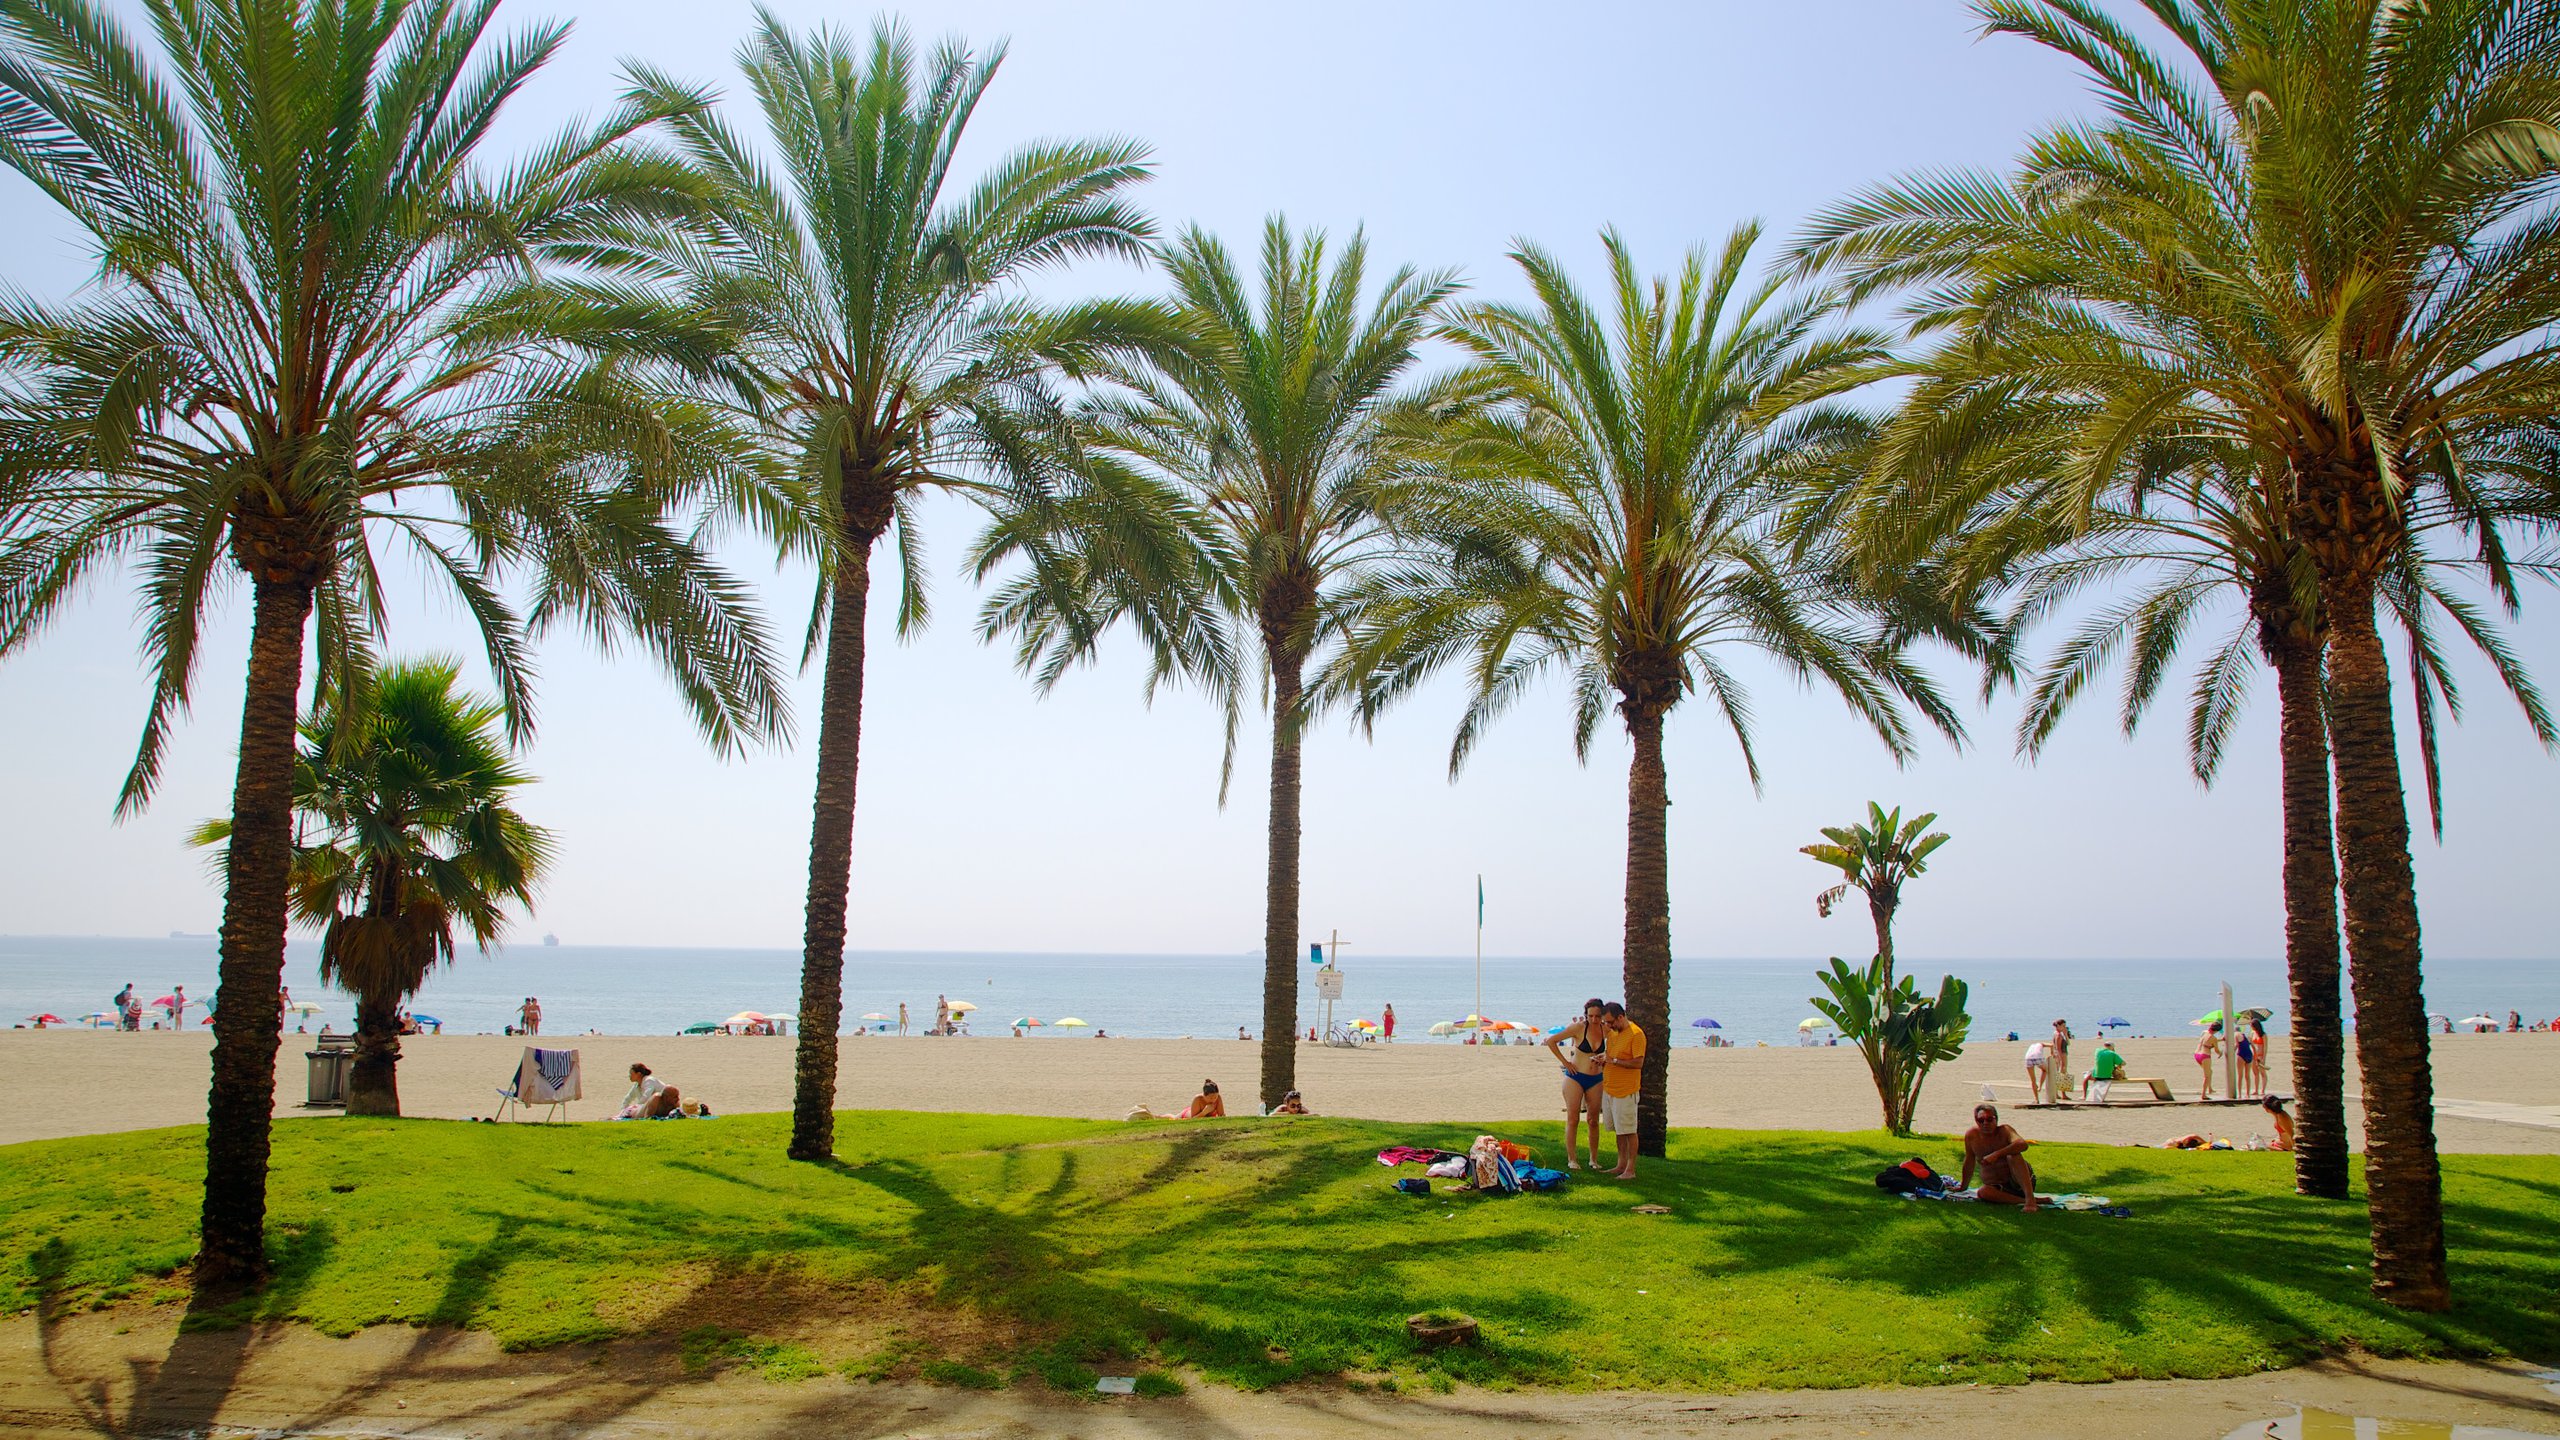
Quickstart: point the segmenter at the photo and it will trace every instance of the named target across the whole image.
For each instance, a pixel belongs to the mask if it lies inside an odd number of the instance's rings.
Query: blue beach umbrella
[[[1722,1029],[1720,1022],[1710,1017],[1701,1017],[1690,1022],[1692,1028],[1711,1029]]]
[[[2111,1028],[2118,1027],[2129,1028],[2131,1022],[2119,1017],[2112,1017],[2099,1022],[2100,1028]]]

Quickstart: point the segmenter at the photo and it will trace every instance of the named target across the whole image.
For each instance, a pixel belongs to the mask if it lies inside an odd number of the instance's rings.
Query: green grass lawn
[[[499,1127],[439,1121],[312,1120],[278,1125],[270,1213],[279,1277],[269,1291],[209,1320],[290,1318],[339,1334],[382,1323],[470,1325],[515,1348],[634,1336],[683,1337],[687,1365],[752,1364],[782,1382],[827,1370],[981,1385],[1180,1367],[1249,1387],[1338,1372],[1389,1385],[1472,1383],[1715,1389],[2239,1374],[2350,1346],[2386,1354],[2560,1354],[2560,1158],[2455,1156],[2447,1161],[2448,1224],[2459,1307],[2445,1316],[2405,1316],[2367,1297],[2363,1208],[2294,1197],[2288,1156],[2045,1145],[2034,1154],[2047,1188],[2102,1192],[2136,1211],[2131,1220],[1898,1201],[1873,1188],[1871,1175],[1916,1147],[1875,1135],[1686,1131],[1634,1187],[1578,1179],[1556,1194],[1418,1200],[1395,1194],[1371,1154],[1390,1142],[1463,1146],[1466,1129],[1323,1120],[1156,1125],[856,1112],[839,1121],[840,1164],[786,1161],[783,1114],[657,1124]],[[198,1200],[200,1130],[172,1130],[0,1147],[0,1305],[12,1310],[181,1301]],[[1483,1322],[1482,1348],[1417,1355],[1401,1329],[1408,1313],[1462,1310]],[[1946,1166],[1952,1147],[1934,1140],[1915,1148]]]

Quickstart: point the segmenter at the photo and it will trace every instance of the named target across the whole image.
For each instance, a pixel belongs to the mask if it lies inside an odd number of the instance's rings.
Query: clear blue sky
[[[910,12],[921,34],[1011,39],[1011,55],[978,117],[961,171],[1033,136],[1132,135],[1153,144],[1160,172],[1143,199],[1167,226],[1193,220],[1241,240],[1271,211],[1340,231],[1365,223],[1379,259],[1461,267],[1482,293],[1509,294],[1508,240],[1527,235],[1593,268],[1599,228],[1616,225],[1652,269],[1756,216],[1779,238],[1838,193],[1914,168],[2000,164],[2028,131],[2086,106],[2076,78],[2019,41],[1981,41],[1954,0],[1800,0],[1783,5],[988,4]],[[2013,699],[1973,713],[1971,749],[1935,744],[1903,770],[1825,698],[1746,663],[1757,690],[1767,791],[1754,797],[1731,742],[1697,706],[1671,725],[1673,945],[1680,956],[1863,954],[1863,917],[1815,919],[1823,873],[1795,849],[1874,800],[1939,811],[1956,838],[1906,903],[1901,947],[1912,956],[2268,956],[2281,949],[2271,683],[2261,685],[2234,761],[2211,794],[2186,774],[2177,703],[2128,744],[2102,700],[2077,715],[2034,768],[2012,757]],[[909,646],[875,623],[850,929],[855,948],[1250,951],[1261,938],[1264,734],[1250,733],[1231,806],[1217,809],[1218,723],[1193,696],[1142,706],[1128,653],[1042,699],[969,629],[977,598],[954,567],[974,522],[957,506],[932,513],[937,623]],[[1473,944],[1474,876],[1486,877],[1489,954],[1615,954],[1620,929],[1625,745],[1609,732],[1578,768],[1560,690],[1515,709],[1451,786],[1444,761],[1460,698],[1444,686],[1391,715],[1372,744],[1330,722],[1308,746],[1303,923],[1381,953],[1463,953]],[[797,945],[812,743],[724,763],[707,754],[648,665],[565,639],[547,644],[531,812],[563,835],[563,861],[536,924],[577,943]],[[195,702],[152,812],[120,826],[110,814],[146,700],[129,592],[102,587],[0,673],[0,933],[149,934],[214,928],[220,894],[181,834],[227,806],[248,617],[238,597],[216,616]],[[2416,844],[2429,950],[2445,956],[2551,956],[2547,827],[2560,773],[2478,665],[2466,666],[2469,721],[2446,740],[2449,838]],[[501,21],[568,13],[578,22],[566,56],[519,102],[513,141],[605,101],[625,54],[735,88],[729,57],[749,18],[744,5],[508,3]],[[37,293],[66,293],[87,273],[75,236],[26,186],[0,178],[0,267]],[[472,653],[450,606],[412,592],[397,611],[392,649]],[[796,640],[809,584],[741,553],[781,633]],[[2538,591],[2517,634],[2531,663],[2560,685],[2552,594]],[[864,11],[790,3],[788,16],[862,24]],[[1119,271],[1061,280],[1077,288],[1146,284]],[[815,717],[815,673],[796,687],[800,714]]]

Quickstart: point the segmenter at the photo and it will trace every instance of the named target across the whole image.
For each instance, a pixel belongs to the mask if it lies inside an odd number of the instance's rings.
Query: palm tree
[[[1459,285],[1452,274],[1399,268],[1362,310],[1367,244],[1357,233],[1329,266],[1322,233],[1294,237],[1280,216],[1265,224],[1256,278],[1249,284],[1223,242],[1194,228],[1160,255],[1174,292],[1160,307],[1133,306],[1123,318],[1129,343],[1096,357],[1092,374],[1108,386],[1080,412],[1080,490],[1054,507],[992,530],[976,556],[983,576],[1005,558],[1045,545],[1060,561],[998,589],[982,616],[982,635],[1016,634],[1020,662],[1050,685],[1114,623],[1128,621],[1154,658],[1149,687],[1175,676],[1193,678],[1225,707],[1228,741],[1219,797],[1224,801],[1247,678],[1256,656],[1271,724],[1260,1099],[1275,1107],[1295,1087],[1303,732],[1316,703],[1306,676],[1340,619],[1343,593],[1384,540],[1371,494],[1383,474],[1388,419],[1415,401],[1400,390],[1441,307]]]
[[[582,364],[575,338],[553,336],[523,294],[540,267],[682,200],[680,177],[634,142],[666,113],[655,100],[622,104],[493,173],[473,159],[508,98],[557,51],[565,26],[485,44],[489,4],[144,0],[152,48],[89,0],[9,0],[0,13],[0,157],[70,213],[101,257],[97,280],[74,301],[0,300],[0,656],[25,645],[84,584],[127,566],[138,580],[155,685],[122,808],[149,800],[170,722],[191,694],[204,609],[236,567],[253,594],[251,643],[227,859],[198,1283],[216,1290],[262,1278],[266,1171],[291,866],[294,750],[306,628],[316,613],[317,692],[360,710],[385,614],[375,547],[394,542],[452,589],[481,632],[511,737],[532,729],[525,622],[501,587],[510,571],[531,575],[530,624],[568,621],[606,637],[627,626],[672,668],[700,726],[724,748],[783,726],[786,704],[742,594],[708,565],[681,515],[721,447],[718,429],[690,406],[640,393],[618,372]]]
[[[1817,222],[1803,259],[1844,273],[1855,290],[1927,284],[1990,363],[2102,394],[2069,454],[2085,488],[2101,487],[2129,447],[2152,435],[2224,441],[2281,474],[2286,524],[2306,563],[2324,639],[2336,826],[2366,1113],[2366,1155],[2377,1295],[2412,1309],[2448,1306],[2417,912],[2386,659],[2373,603],[2406,539],[2414,498],[2440,486],[2461,506],[2560,402],[2560,233],[2551,184],[2560,150],[2560,0],[2145,0],[2171,41],[2166,54],[2084,0],[1979,0],[1987,29],[2047,45],[2088,70],[2109,118],[2038,137],[2011,184],[1982,176],[1937,176],[1859,197]],[[2474,532],[2480,565],[2502,590],[2512,582],[2494,529]]]
[[[504,709],[491,700],[457,691],[460,666],[448,658],[384,666],[364,709],[351,713],[326,700],[303,724],[294,780],[295,814],[317,834],[296,845],[290,886],[295,919],[323,929],[320,975],[356,996],[356,1047],[347,1093],[347,1114],[397,1116],[398,1009],[421,989],[434,967],[453,959],[457,920],[481,950],[501,939],[509,903],[528,909],[554,853],[553,837],[512,807],[512,794],[533,779],[514,764],[502,732]],[[198,829],[196,844],[227,841],[231,826],[216,820]]]
[[[2013,372],[1981,372],[1972,346],[1954,343],[1923,359],[1918,384],[1877,451],[1884,462],[1860,479],[1857,524],[1877,538],[1887,566],[1919,562],[1944,588],[2005,592],[2009,609],[1986,653],[1995,682],[2016,676],[2021,632],[2065,605],[2111,585],[2114,594],[2038,666],[2016,736],[2021,755],[2037,756],[2068,710],[2119,657],[2125,666],[2119,723],[2130,736],[2153,705],[2195,631],[2235,608],[2239,612],[2193,672],[2187,734],[2191,770],[2202,785],[2214,783],[2249,690],[2254,659],[2275,672],[2278,689],[2286,943],[2298,1127],[2295,1162],[2299,1193],[2334,1199],[2347,1195],[2349,1153],[2344,1120],[2341,977],[2318,602],[2307,561],[2287,528],[2282,475],[2230,446],[2157,439],[2129,450],[2113,486],[2092,501],[2055,471],[2097,396],[2046,393]],[[2441,833],[2433,718],[2439,704],[2459,716],[2460,692],[2433,627],[2439,613],[2485,654],[2546,744],[2555,732],[2537,691],[2483,615],[2446,583],[2455,564],[2424,544],[2431,531],[2458,529],[2463,516],[2433,502],[2421,504],[2385,597],[2407,639],[2432,811]]]
[[[1826,919],[1852,887],[1865,895],[1876,935],[1876,953],[1884,989],[1891,990],[1895,974],[1891,928],[1905,882],[1925,872],[1927,858],[1951,838],[1943,832],[1923,834],[1938,818],[1934,813],[1918,815],[1905,823],[1898,808],[1889,814],[1871,801],[1868,822],[1844,827],[1822,827],[1826,842],[1801,848],[1801,852],[1842,872],[1843,881],[1817,896],[1817,913]]]
[[[1860,433],[1850,418],[1799,398],[1877,358],[1871,336],[1823,333],[1827,306],[1744,278],[1758,228],[1743,226],[1713,260],[1694,250],[1675,281],[1645,280],[1617,236],[1605,235],[1614,323],[1579,292],[1554,256],[1524,243],[1513,251],[1536,303],[1468,306],[1442,332],[1472,359],[1457,386],[1490,403],[1456,408],[1414,439],[1390,514],[1430,546],[1424,556],[1383,568],[1358,599],[1353,641],[1336,683],[1356,692],[1365,719],[1447,663],[1465,658],[1473,693],[1452,745],[1453,776],[1487,725],[1550,669],[1571,675],[1577,753],[1585,754],[1612,696],[1631,743],[1622,962],[1630,1017],[1652,1037],[1664,1036],[1671,964],[1664,722],[1693,690],[1702,691],[1738,742],[1756,790],[1750,696],[1725,657],[1747,650],[1835,691],[1900,759],[1914,748],[1897,696],[1910,701],[1951,738],[1961,735],[1956,716],[1880,628],[1865,623],[1831,556],[1783,533],[1807,469]],[[1667,1046],[1653,1045],[1644,1064],[1639,1151],[1661,1155],[1666,1132]]]
[[[613,259],[671,284],[735,339],[733,356],[773,448],[795,467],[808,524],[801,535],[822,576],[810,623],[810,652],[825,646],[790,1155],[811,1160],[830,1158],[873,547],[895,527],[900,568],[899,634],[913,633],[926,619],[916,505],[928,491],[953,491],[995,504],[1051,480],[1043,438],[1058,408],[1045,383],[1060,355],[1075,353],[1111,308],[1041,310],[1018,295],[1031,272],[1081,256],[1141,256],[1148,222],[1118,196],[1147,174],[1144,148],[1126,141],[1035,144],[1001,157],[965,192],[945,197],[953,153],[1004,55],[1001,45],[981,57],[950,41],[922,61],[902,29],[883,22],[863,47],[833,28],[800,35],[762,8],[737,60],[757,100],[779,168],[708,111],[687,111],[674,122],[683,157],[710,200],[705,226],[639,234]],[[670,103],[682,90],[658,80]]]

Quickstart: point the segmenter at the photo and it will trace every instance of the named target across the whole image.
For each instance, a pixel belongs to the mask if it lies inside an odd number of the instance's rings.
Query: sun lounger
[[[529,1046],[524,1048],[517,1070],[506,1085],[496,1088],[501,1100],[496,1119],[504,1120],[511,1108],[520,1113],[533,1107],[547,1107],[546,1121],[564,1118],[565,1104],[582,1098],[579,1050],[548,1050]]]
[[[2176,1099],[2166,1079],[2119,1075],[2111,1082],[2091,1081],[2091,1092],[2093,1098],[2088,1103],[2108,1104],[2119,1103],[2111,1091],[2100,1091],[2099,1086],[2137,1087],[2137,1094],[2126,1098],[2129,1103],[2174,1103]]]

